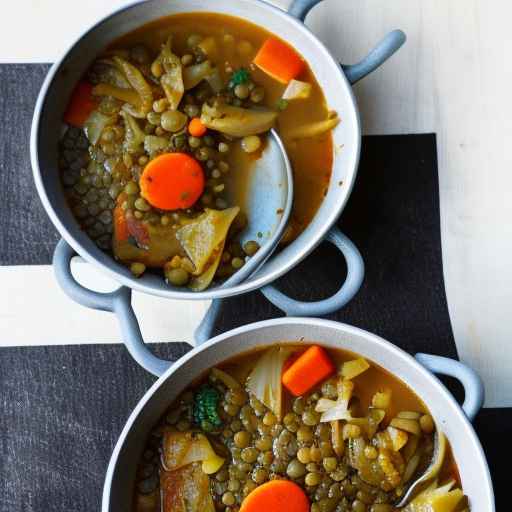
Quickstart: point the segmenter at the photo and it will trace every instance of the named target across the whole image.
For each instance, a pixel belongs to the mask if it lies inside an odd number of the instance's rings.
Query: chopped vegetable
[[[122,193],[118,198],[116,206],[114,210],[114,239],[120,242],[132,241],[136,248],[147,248],[149,244],[149,235],[145,226],[131,215],[127,215],[126,211],[121,207],[126,198],[126,194]]]
[[[171,50],[171,45],[172,39],[170,36],[162,47],[161,53],[157,59],[162,65],[165,71],[165,72],[160,78],[160,82],[165,93],[171,110],[177,110],[185,91],[182,67],[180,58],[175,55]]]
[[[153,93],[151,88],[140,71],[136,67],[126,60],[118,56],[114,56],[113,60],[118,69],[122,72],[131,86],[139,95],[140,99],[140,103],[138,107],[135,107],[129,103],[123,104],[123,109],[134,117],[143,118],[151,111],[153,100]]]
[[[117,119],[117,115],[111,116],[107,116],[103,114],[97,110],[93,110],[85,122],[83,126],[86,136],[90,143],[94,145],[98,142],[102,133],[106,126],[111,125],[115,123]]]
[[[235,71],[234,71],[229,82],[229,88],[233,89],[234,88],[238,85],[247,84],[250,80],[250,73],[247,69],[243,68],[241,68]]]
[[[280,512],[284,511],[295,512],[309,512],[310,507],[308,499],[303,490],[296,484],[290,481],[284,480],[273,480],[259,486],[251,492],[244,500],[241,505],[240,512]]]
[[[278,113],[270,110],[258,110],[246,109],[225,104],[221,102],[216,102],[212,107],[206,103],[203,105],[201,119],[202,123],[208,128],[214,130],[236,137],[242,137],[259,134],[268,131],[274,126]]]
[[[206,512],[215,512],[215,508],[212,496],[210,490],[210,480],[207,474],[203,472],[199,463],[194,463],[171,472],[165,471],[161,472],[160,484],[162,497],[162,512],[189,512],[193,511]]]
[[[388,388],[381,391],[375,393],[372,398],[372,406],[378,408],[386,410],[390,407],[392,395],[392,390]]]
[[[224,459],[218,456],[214,451],[210,443],[205,435],[198,433],[187,432],[167,431],[164,435],[162,446],[162,465],[166,471],[174,471],[184,466],[197,462],[206,462],[206,467],[202,467],[204,472],[208,474],[218,471],[224,462]]]
[[[194,397],[193,417],[195,423],[201,427],[204,431],[208,432],[212,430],[216,427],[220,427],[222,423],[217,410],[220,396],[217,390],[211,386],[207,385],[203,385],[196,393]]]
[[[353,379],[367,370],[370,366],[368,362],[362,357],[357,359],[345,362],[343,364],[340,372],[343,378],[349,380]]]
[[[204,213],[178,230],[177,237],[185,251],[195,267],[194,275],[199,275],[203,273],[211,263],[218,253],[221,252],[229,229],[233,221],[240,211],[238,207],[234,207],[223,210],[219,210],[205,209]]]
[[[81,81],[76,86],[72,94],[66,111],[64,115],[64,121],[68,124],[80,128],[82,127],[93,111],[96,107],[98,102],[93,95],[93,86],[89,82]]]
[[[309,391],[329,376],[335,371],[335,367],[324,349],[316,344],[310,347],[296,360],[292,364],[283,374],[282,381],[285,387],[295,396],[300,396]]]
[[[405,446],[409,438],[408,433],[404,431],[388,425],[387,430],[393,445],[393,449],[398,452],[400,450]]]
[[[213,73],[215,69],[209,60],[207,60],[201,63],[186,67],[183,70],[183,75],[184,89],[187,90],[191,89],[195,87],[202,81],[206,79]]]
[[[310,97],[312,86],[310,83],[305,82],[293,79],[291,80],[283,94],[282,99],[287,101],[301,99],[306,99]]]
[[[418,436],[421,435],[421,429],[418,422],[415,420],[400,418],[394,418],[390,423],[391,426],[405,431]]]
[[[186,153],[165,153],[150,161],[146,166],[140,180],[141,195],[153,206],[164,210],[174,210],[182,208],[187,208],[195,204],[203,192],[205,183],[203,170],[198,162]]]
[[[439,488],[437,481],[433,482],[429,487],[418,495],[410,504],[405,507],[404,512],[451,512],[455,511],[462,500],[464,496],[462,490],[458,488],[451,490],[456,482],[452,480]]]
[[[250,375],[249,375],[247,388],[254,396],[273,412],[280,421],[282,416],[282,382],[281,384],[283,366],[293,350],[285,347],[274,347],[265,351],[256,364]]]
[[[297,52],[289,45],[277,38],[271,37],[263,44],[253,61],[255,65],[272,77],[282,83],[286,84],[291,80],[297,77],[305,68],[305,63]]]
[[[343,456],[344,451],[345,447],[344,441],[342,437],[342,431],[341,424],[339,420],[331,421],[331,440],[333,449],[337,456],[339,457]]]
[[[132,104],[134,107],[139,108],[140,106],[140,97],[138,93],[134,90],[130,88],[124,88],[118,87],[114,85],[104,83],[100,83],[93,88],[92,93],[95,96],[111,96],[124,102]]]
[[[144,149],[149,155],[153,156],[157,153],[162,152],[168,149],[170,144],[169,139],[160,136],[150,135],[146,135],[144,139]]]
[[[196,118],[191,119],[191,120],[188,126],[188,130],[191,135],[195,137],[201,137],[206,134],[207,130],[207,128],[201,121],[201,119],[196,117]]]
[[[340,120],[336,112],[330,112],[326,120],[295,127],[287,130],[283,135],[284,138],[291,141],[299,139],[309,138],[321,135],[335,128],[339,124]]]
[[[335,403],[332,399],[328,402],[323,401],[317,405],[317,412],[323,412],[320,422],[329,422],[337,420],[347,420],[352,419],[352,415],[348,408],[350,400],[352,396],[354,385],[352,381],[343,379],[339,379],[337,387],[338,389],[338,397]]]
[[[124,110],[119,114],[123,117],[125,126],[125,132],[124,147],[128,153],[136,153],[140,151],[143,144],[145,140],[145,134],[139,126],[135,118],[134,118],[126,111]]]

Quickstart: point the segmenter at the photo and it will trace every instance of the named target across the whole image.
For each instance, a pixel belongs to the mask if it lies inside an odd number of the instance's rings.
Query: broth
[[[138,470],[133,512],[167,512],[223,510],[230,512],[244,511],[244,505],[254,489],[277,480],[292,482],[301,487],[312,512],[342,512],[346,511],[389,512],[396,510],[393,505],[405,491],[409,483],[427,467],[433,450],[433,423],[426,406],[408,386],[381,367],[348,351],[327,349],[307,343],[298,345],[277,345],[248,352],[226,361],[193,382],[170,407],[153,431]],[[299,396],[290,392],[289,372],[316,349],[336,369]],[[255,397],[262,361],[269,380],[275,369],[271,358],[282,351],[283,398],[280,418],[275,410]],[[451,481],[445,492],[457,507],[439,509],[447,512],[467,510],[467,501],[460,490],[460,480],[452,453],[448,447],[437,479],[437,490]],[[179,442],[192,444],[204,442],[221,457],[217,466],[208,455],[206,467],[210,473],[206,478],[199,462],[180,462]],[[176,496],[184,491],[177,475],[199,479],[194,485],[204,493],[201,507],[180,508]],[[316,412],[330,401],[337,401],[348,381],[352,387],[345,420],[323,421],[324,413]],[[220,396],[216,406],[220,423],[215,426],[211,415],[206,422],[197,409],[205,393],[212,393],[215,388]],[[412,501],[405,512],[422,512],[419,502]],[[426,490],[417,497],[424,504],[433,499]],[[340,437],[336,442],[336,422]],[[322,366],[319,359],[314,365]],[[398,425],[410,431],[392,426]]]

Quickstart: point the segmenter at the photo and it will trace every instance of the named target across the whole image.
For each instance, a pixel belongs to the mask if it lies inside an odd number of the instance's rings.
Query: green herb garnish
[[[233,88],[239,85],[247,83],[250,81],[250,74],[248,70],[244,68],[241,68],[235,71],[234,71],[231,77],[229,84],[229,88]]]

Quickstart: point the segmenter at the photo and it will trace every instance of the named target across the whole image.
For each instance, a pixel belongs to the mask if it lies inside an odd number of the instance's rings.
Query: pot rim
[[[116,282],[137,291],[165,298],[184,300],[199,300],[223,298],[249,292],[269,284],[284,275],[312,252],[324,239],[343,211],[350,196],[357,176],[361,149],[361,124],[359,111],[353,90],[345,75],[341,66],[327,47],[299,20],[284,10],[262,0],[243,0],[246,2],[262,6],[274,15],[284,18],[307,36],[308,40],[332,67],[336,69],[347,94],[347,109],[353,110],[349,115],[353,118],[354,146],[352,150],[353,169],[349,172],[340,192],[340,200],[337,208],[332,208],[328,213],[323,215],[322,225],[307,243],[301,242],[301,235],[287,247],[297,244],[303,245],[275,271],[264,273],[266,262],[257,273],[239,285],[226,288],[215,288],[201,292],[180,291],[158,288],[149,283],[119,271],[107,264],[100,261],[78,241],[74,237],[53,206],[46,191],[39,162],[38,146],[41,116],[48,92],[52,86],[55,78],[68,56],[84,37],[108,20],[145,2],[145,0],[135,0],[103,17],[79,35],[68,47],[50,69],[41,87],[34,111],[31,130],[30,143],[31,164],[35,183],[40,199],[47,214],[61,236],[81,257],[98,268]]]
[[[271,319],[248,324],[231,330],[216,336],[203,344],[194,348],[171,365],[167,371],[150,387],[137,404],[128,418],[116,443],[110,459],[105,478],[102,499],[102,512],[109,512],[109,502],[111,485],[118,458],[127,436],[140,414],[153,397],[156,391],[173,375],[176,370],[199,354],[235,336],[269,327],[299,325],[309,326],[313,325],[362,336],[367,343],[378,346],[404,364],[410,367],[428,381],[428,385],[441,397],[465,428],[460,434],[467,437],[468,446],[483,463],[485,469],[482,488],[487,492],[491,507],[490,512],[495,510],[495,499],[489,467],[481,444],[472,425],[455,399],[435,375],[423,366],[410,354],[383,338],[366,330],[340,322],[325,319],[301,317],[285,317],[283,318]],[[245,351],[237,350],[231,356],[237,355]],[[424,400],[422,394],[415,390],[421,400]],[[387,370],[386,366],[379,362],[378,364]],[[428,409],[430,404],[425,402]],[[287,340],[280,340],[282,344]],[[274,343],[265,343],[266,346]],[[321,344],[323,340],[317,340]],[[248,350],[255,347],[247,347]]]

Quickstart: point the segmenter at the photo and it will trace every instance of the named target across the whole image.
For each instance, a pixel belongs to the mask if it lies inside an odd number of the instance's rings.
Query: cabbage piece
[[[166,95],[171,110],[177,110],[183,96],[185,88],[184,88],[182,64],[180,58],[173,53],[171,49],[172,37],[169,37],[166,42],[162,47],[161,53],[157,59],[162,65],[165,71],[165,73],[161,76],[160,81]]]
[[[242,137],[259,134],[268,131],[274,126],[278,113],[270,110],[263,110],[247,109],[231,106],[217,101],[212,107],[207,104],[203,104],[201,119],[202,123],[209,128],[235,137]]]
[[[205,270],[222,251],[222,248],[227,236],[229,228],[240,210],[237,206],[223,210],[205,209],[205,212],[195,219],[178,230],[176,235],[186,253],[194,265],[195,269],[194,276],[200,276]]]
[[[216,248],[214,252],[205,271],[201,275],[192,277],[188,284],[188,288],[195,292],[199,292],[204,290],[210,285],[214,278],[216,272],[221,260],[222,254],[224,249],[225,241],[223,241],[221,245],[217,248]]]
[[[96,110],[93,110],[87,119],[84,124],[84,131],[87,138],[92,145],[97,144],[103,131],[106,126],[111,125],[115,123],[118,115],[111,116],[107,116]]]
[[[138,109],[140,106],[140,97],[136,91],[132,89],[126,88],[117,87],[117,86],[105,83],[101,83],[93,87],[92,94],[96,96],[111,96],[124,102],[129,103]]]
[[[116,66],[112,59],[108,58],[101,58],[96,61],[93,66],[92,71],[94,82],[98,82],[104,84],[108,84],[125,89],[130,89],[131,86],[122,73]]]
[[[320,399],[317,404],[316,409],[317,412],[323,412],[320,422],[329,422],[339,420],[348,420],[352,419],[352,415],[348,408],[350,399],[351,399],[354,387],[354,383],[352,381],[341,378],[337,382],[338,393],[338,397],[336,401],[325,399]]]
[[[274,413],[279,420],[282,418],[282,385],[281,381],[283,368],[285,362],[293,351],[293,349],[284,347],[274,347],[265,351],[248,377],[248,381],[247,388],[255,397]]]
[[[144,143],[146,134],[142,130],[139,126],[137,122],[127,111],[123,110],[120,114],[123,118],[125,122],[125,135],[124,146],[126,150],[130,153],[135,153],[139,151]]]
[[[153,93],[150,86],[140,71],[133,65],[123,58],[118,56],[114,56],[113,61],[118,69],[122,72],[132,88],[137,92],[140,98],[140,105],[135,107],[129,103],[123,104],[123,109],[133,116],[139,118],[145,118],[147,114],[152,110],[153,98]]]
[[[452,480],[439,488],[437,481],[433,482],[429,487],[422,492],[408,505],[404,508],[404,512],[454,512],[464,497],[462,490],[458,488],[451,490],[456,482]]]
[[[298,99],[304,99],[309,98],[312,88],[311,84],[304,82],[298,80],[292,79],[289,83],[284,93],[283,94],[282,99],[288,101]]]
[[[206,60],[201,63],[186,67],[183,70],[183,79],[185,91],[191,89],[198,85],[200,82],[204,80],[213,73],[215,69],[209,60]]]
[[[206,463],[202,470],[208,474],[217,472],[224,463],[224,459],[216,454],[206,436],[200,433],[182,432],[167,431],[164,435],[163,443],[162,464],[166,471],[173,471],[187,465],[197,462],[201,462]]]
[[[291,128],[283,132],[283,137],[288,140],[292,141],[297,139],[310,138],[321,135],[330,131],[336,127],[339,124],[340,120],[336,112],[330,111],[326,120],[317,122],[310,123],[306,125],[298,126]]]
[[[213,368],[210,372],[211,375],[222,382],[229,389],[238,391],[242,389],[241,384],[233,377],[219,368]]]
[[[402,449],[406,444],[409,438],[408,433],[404,431],[391,426],[387,426],[387,431],[390,437],[393,447],[394,451],[398,451]]]
[[[162,500],[162,512],[215,512],[215,506],[210,491],[210,481],[208,475],[203,472],[200,465],[195,463],[170,472],[165,471],[161,472],[160,484]]]

